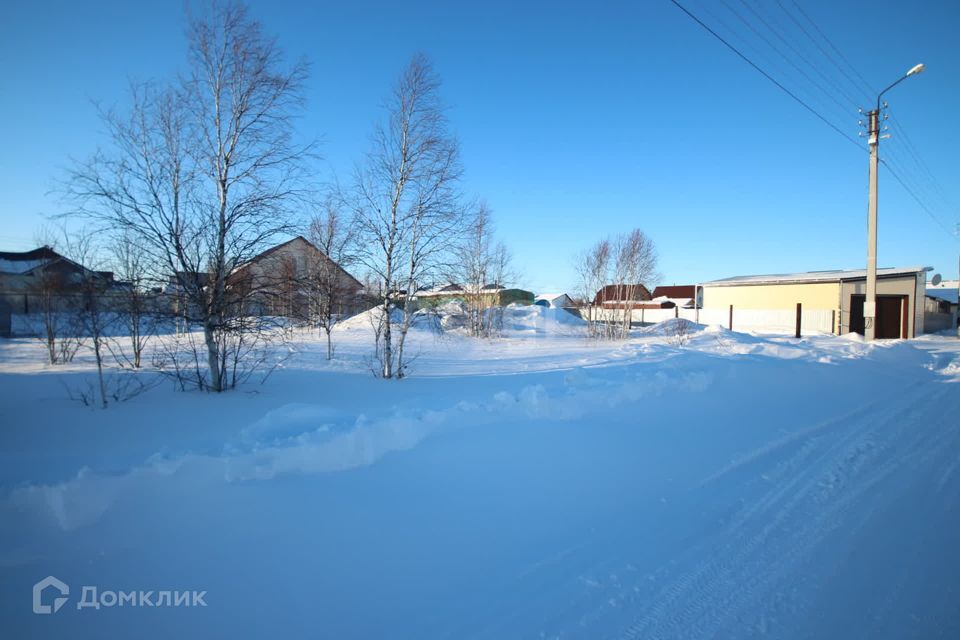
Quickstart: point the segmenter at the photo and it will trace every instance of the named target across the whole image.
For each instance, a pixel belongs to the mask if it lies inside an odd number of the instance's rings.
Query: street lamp
[[[888,91],[908,77],[921,73],[925,68],[923,64],[917,64],[901,77],[878,94],[876,108],[868,113],[869,123],[868,131],[869,135],[868,141],[870,154],[869,165],[868,241],[867,258],[866,298],[864,304],[865,340],[874,340],[876,336],[876,316],[877,248],[878,150],[880,135],[880,113],[882,96]]]

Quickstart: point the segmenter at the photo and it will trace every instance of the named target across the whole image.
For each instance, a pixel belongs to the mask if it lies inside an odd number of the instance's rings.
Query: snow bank
[[[652,375],[634,371],[626,380],[577,369],[564,377],[562,389],[551,391],[539,384],[528,385],[515,392],[501,390],[482,403],[462,401],[442,409],[423,407],[390,410],[376,415],[354,414],[330,409],[327,405],[292,403],[278,407],[241,429],[235,441],[227,444],[219,455],[189,454],[173,457],[159,452],[123,474],[101,474],[84,467],[74,478],[58,483],[15,488],[1,504],[5,509],[51,517],[64,531],[90,525],[102,516],[120,495],[141,489],[185,468],[206,478],[221,478],[227,482],[266,480],[282,475],[330,473],[372,465],[389,453],[411,449],[428,437],[445,430],[473,428],[522,419],[575,421],[601,408],[608,409],[658,396],[666,390],[700,393],[709,388],[713,376],[706,372],[677,372],[659,371]]]
[[[526,305],[512,304],[502,309],[502,332],[507,336],[542,335],[579,336],[584,334],[586,323],[578,316],[564,309],[550,308],[539,305]]]
[[[489,322],[500,326],[502,335],[508,337],[522,337],[536,335],[581,336],[586,323],[576,315],[565,310],[544,307],[539,305],[524,305],[515,303],[502,308],[493,308],[486,311]],[[413,330],[431,333],[448,332],[463,334],[468,326],[468,309],[462,301],[451,301],[434,308],[415,311],[411,326]],[[371,330],[382,314],[381,309],[373,309],[355,316],[337,325],[339,331]],[[392,320],[397,323],[402,322],[402,314],[395,310]]]

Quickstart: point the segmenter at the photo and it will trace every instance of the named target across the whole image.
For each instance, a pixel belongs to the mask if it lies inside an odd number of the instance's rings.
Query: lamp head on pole
[[[921,63],[916,65],[909,70],[906,74],[907,77],[921,73],[925,69],[925,65]]]

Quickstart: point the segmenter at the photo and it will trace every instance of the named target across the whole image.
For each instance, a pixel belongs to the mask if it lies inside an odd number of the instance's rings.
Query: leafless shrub
[[[676,319],[666,321],[662,323],[662,331],[668,343],[679,348],[686,346],[690,339],[692,331],[693,324],[689,321],[682,318],[674,318]]]
[[[141,367],[143,355],[148,343],[156,334],[161,315],[165,315],[168,310],[161,306],[158,283],[150,279],[151,270],[147,264],[147,253],[138,245],[136,236],[127,232],[115,238],[110,247],[114,277],[119,280],[117,285],[116,302],[113,308],[119,316],[126,333],[129,352],[116,341],[109,341],[108,346],[117,364],[137,369]]]
[[[126,402],[158,386],[162,378],[151,374],[129,370],[108,372],[104,377],[102,387],[99,378],[95,381],[87,376],[81,383],[71,385],[61,381],[70,399],[91,408],[102,407],[101,393],[105,392],[110,400],[115,403]]]
[[[490,212],[485,202],[481,202],[472,216],[463,238],[456,248],[456,259],[448,273],[448,281],[461,284],[464,289],[464,300],[468,318],[467,327],[471,335],[478,337],[494,337],[501,333],[503,312],[498,289],[504,287],[512,276],[510,272],[510,254],[504,244],[496,241]]]
[[[354,280],[343,269],[355,262],[356,240],[357,230],[342,213],[339,199],[331,195],[324,204],[323,211],[311,220],[308,238],[323,254],[313,260],[305,285],[310,301],[310,318],[325,336],[327,348],[326,356],[329,361],[334,353],[332,334],[333,327],[356,306],[356,290]]]
[[[578,293],[587,303],[581,314],[588,323],[590,336],[608,339],[624,339],[629,337],[635,301],[639,290],[657,279],[657,254],[653,241],[638,228],[626,233],[603,239],[575,258],[575,267],[579,276]],[[599,293],[606,287],[612,287],[614,301],[599,299]]]

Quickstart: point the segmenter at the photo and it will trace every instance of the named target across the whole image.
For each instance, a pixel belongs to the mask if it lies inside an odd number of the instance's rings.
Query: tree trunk
[[[209,387],[214,391],[219,392],[223,390],[222,385],[222,378],[220,364],[219,351],[213,327],[208,322],[204,329],[204,338],[208,353],[208,364],[210,375]]]
[[[409,326],[408,318],[410,317],[405,306],[404,311],[404,321],[401,326],[399,340],[398,338],[397,358],[396,377],[399,379],[404,377],[404,364],[403,357],[405,340]]]
[[[98,336],[94,336],[94,347],[97,366],[101,400],[101,405],[103,409],[106,409],[108,405],[105,382],[103,374],[101,348],[101,342]]]
[[[393,377],[392,359],[393,355],[392,348],[392,334],[390,318],[389,297],[385,299],[383,307],[383,320],[384,324],[382,340],[383,338],[383,366],[382,371],[384,379]]]

